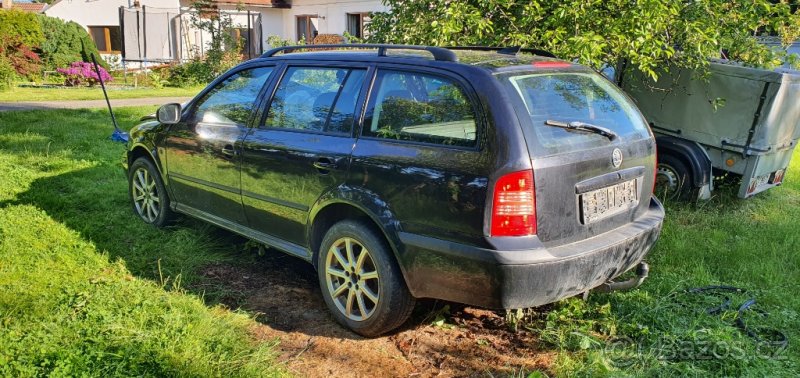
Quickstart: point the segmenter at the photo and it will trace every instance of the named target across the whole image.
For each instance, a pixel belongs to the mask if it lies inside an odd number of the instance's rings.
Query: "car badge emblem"
[[[619,168],[622,163],[623,159],[623,155],[621,150],[617,148],[615,148],[612,154],[612,163],[615,168]]]

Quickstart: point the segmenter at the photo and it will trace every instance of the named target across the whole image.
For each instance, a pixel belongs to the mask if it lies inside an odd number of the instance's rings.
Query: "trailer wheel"
[[[690,170],[681,160],[669,155],[662,155],[659,160],[656,177],[656,192],[657,196],[663,199],[676,199],[689,197],[694,186],[692,180],[692,175]]]

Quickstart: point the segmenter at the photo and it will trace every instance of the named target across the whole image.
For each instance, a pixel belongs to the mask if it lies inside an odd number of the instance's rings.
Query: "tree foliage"
[[[219,10],[215,0],[194,0],[191,4],[191,22],[194,27],[209,34],[211,38],[208,42],[208,48],[205,52],[204,62],[210,66],[213,76],[217,76],[241,62],[242,40],[237,40],[232,32],[236,26],[230,13]]]
[[[9,59],[4,56],[0,55],[0,92],[9,89],[12,85],[17,75],[16,71]]]
[[[0,36],[0,57],[12,66],[19,77],[30,79],[37,77],[41,71],[41,59],[29,46],[22,43],[20,36]]]
[[[72,21],[66,22],[60,19],[43,15],[39,15],[38,21],[44,34],[44,39],[39,48],[40,55],[43,63],[48,70],[67,67],[74,62],[91,62],[91,55],[94,54],[98,59],[98,63],[107,69],[108,67],[107,63],[101,59],[96,46],[86,30],[78,24]]]
[[[787,61],[794,63],[796,56],[791,56],[781,49],[773,49],[757,42],[760,35],[778,35],[785,45],[800,37],[800,12],[787,0],[698,0],[686,1],[664,0],[446,0],[382,0],[391,10],[386,13],[375,13],[367,26],[369,42],[383,42],[445,46],[452,45],[521,46],[549,50],[564,59],[575,60],[598,69],[607,64],[613,65],[624,61],[655,78],[658,68],[674,65],[690,68],[706,67],[708,58],[728,57],[754,66],[773,67]]]
[[[16,9],[0,11],[0,36],[4,38],[10,38],[15,40],[22,44],[31,47],[38,47],[44,41],[44,37],[42,29],[39,24],[36,14],[26,12]]]

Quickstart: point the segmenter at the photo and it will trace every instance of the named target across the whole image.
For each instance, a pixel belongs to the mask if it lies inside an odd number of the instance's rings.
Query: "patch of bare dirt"
[[[372,339],[363,338],[338,325],[330,315],[321,295],[314,269],[306,262],[272,251],[251,266],[239,266],[227,264],[213,264],[199,272],[204,279],[189,288],[194,291],[213,291],[213,297],[232,308],[242,308],[259,314],[257,319],[262,324],[252,329],[254,337],[264,340],[278,339],[279,360],[292,372],[300,376],[397,377],[526,375],[534,370],[548,370],[553,357],[552,352],[541,351],[534,336],[527,332],[513,333],[506,327],[503,317],[496,312],[436,301],[420,301],[411,319],[399,330],[389,335]]]

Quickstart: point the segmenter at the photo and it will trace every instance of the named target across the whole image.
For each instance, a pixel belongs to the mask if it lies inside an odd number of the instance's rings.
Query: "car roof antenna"
[[[91,54],[91,58],[99,81],[100,82],[112,121],[114,127],[114,131],[111,136],[112,141],[123,143],[127,143],[129,139],[129,134],[121,130],[120,130],[111,105],[104,82],[103,78],[100,72],[98,64],[94,54]]]

